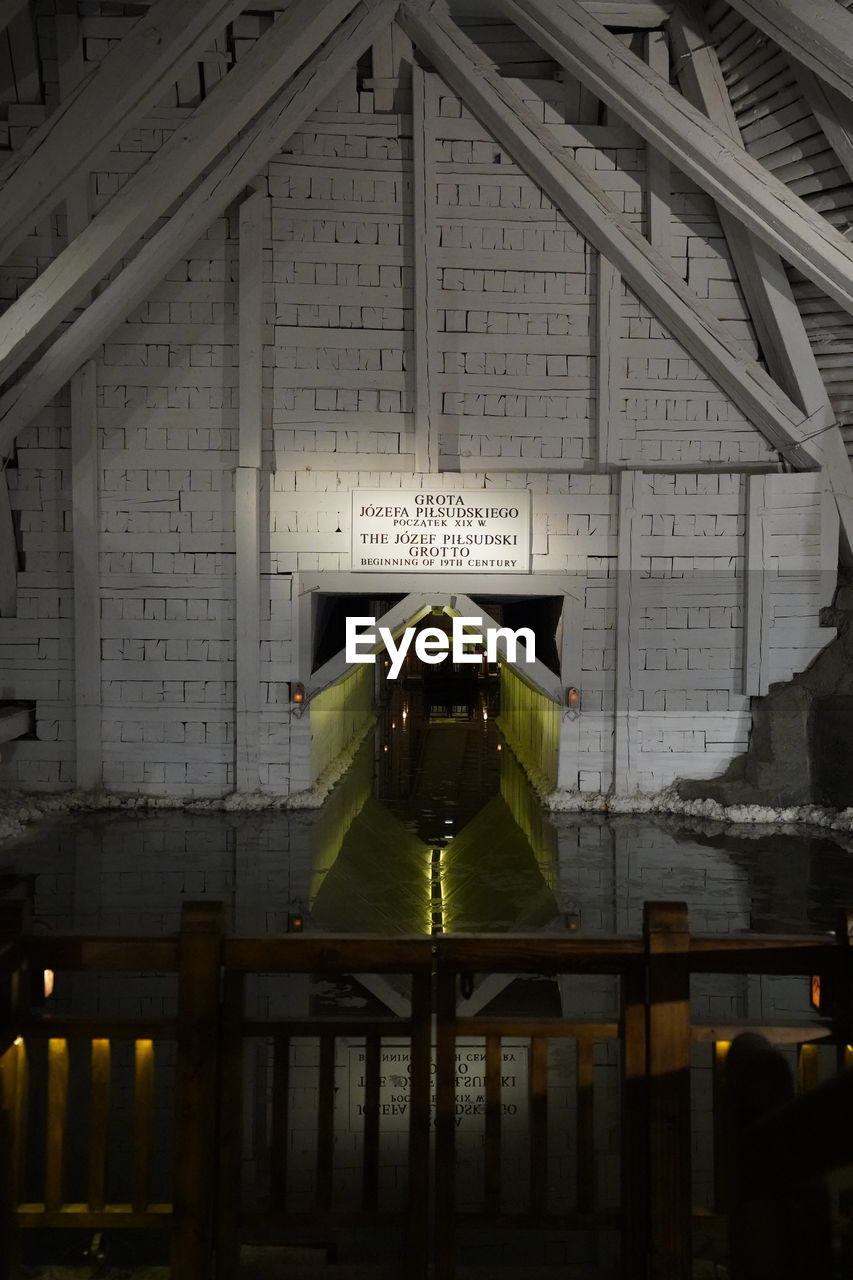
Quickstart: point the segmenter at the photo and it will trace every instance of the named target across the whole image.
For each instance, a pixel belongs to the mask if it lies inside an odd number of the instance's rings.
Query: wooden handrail
[[[92,1128],[85,1203],[66,1204],[64,1121],[53,1124],[43,1204],[2,1208],[22,1225],[172,1225],[174,1267],[184,1280],[211,1280],[211,1257],[217,1257],[216,1280],[225,1280],[236,1272],[238,1232],[251,1216],[241,1210],[243,1045],[252,1038],[270,1043],[272,1148],[268,1203],[252,1221],[292,1222],[287,1166],[301,1053],[312,1044],[320,1105],[312,1144],[317,1153],[315,1199],[307,1220],[319,1224],[393,1219],[381,1193],[382,1040],[404,1042],[411,1066],[407,1107],[409,1202],[400,1216],[407,1230],[407,1271],[422,1280],[432,1259],[437,1280],[453,1276],[456,1231],[461,1221],[483,1224],[509,1220],[501,1196],[501,1161],[506,1159],[501,1062],[508,1041],[528,1044],[527,1171],[531,1204],[513,1206],[514,1217],[528,1225],[611,1226],[623,1230],[626,1274],[678,1280],[689,1275],[690,1189],[689,1071],[691,1045],[711,1042],[718,1093],[727,1042],[744,1028],[738,1022],[692,1022],[688,994],[693,973],[820,974],[832,999],[832,1019],[760,1028],[776,1042],[799,1045],[803,1074],[815,1066],[813,1042],[845,1036],[851,918],[842,936],[690,935],[684,904],[648,904],[641,938],[479,935],[395,938],[311,934],[227,938],[221,907],[187,903],[179,934],[168,937],[29,934],[0,913],[0,993],[19,983],[15,1001],[7,995],[7,1026],[26,1041],[0,1057],[1,1117],[20,1174],[28,1043],[36,1057],[51,1045],[51,1113],[62,1118],[70,1108],[66,1069],[69,1043],[88,1040]],[[618,1018],[457,1016],[458,992],[468,974],[616,975],[621,996]],[[256,974],[399,974],[411,981],[411,1013],[396,1015],[256,1016],[245,1007],[246,977]],[[42,970],[173,975],[179,1010],[173,1018],[58,1016],[28,1009],[20,974]],[[461,1215],[455,1199],[457,1046],[467,1036],[482,1044],[482,1119],[485,1156],[481,1208]],[[623,1158],[621,1207],[603,1205],[594,1182],[595,1043],[621,1041]],[[338,1045],[347,1037],[363,1045],[361,1192],[358,1207],[337,1208],[334,1157],[335,1072],[342,1066]],[[111,1042],[135,1041],[130,1196],[128,1205],[108,1204],[107,1161]],[[158,1045],[171,1040],[177,1042],[175,1205],[152,1204],[151,1124]],[[575,1207],[552,1204],[546,1151],[552,1138],[551,1090],[558,1043],[575,1063],[576,1142],[573,1157],[577,1195]],[[431,1071],[435,1069],[438,1181],[431,1174]]]

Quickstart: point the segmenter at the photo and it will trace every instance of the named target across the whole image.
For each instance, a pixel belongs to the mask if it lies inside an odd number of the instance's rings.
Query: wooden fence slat
[[[424,965],[412,973],[411,1055],[407,1227],[408,1271],[413,1280],[427,1280],[431,1238],[430,1155],[431,1140],[432,1038],[432,1021],[433,993],[431,967]]]
[[[178,961],[178,1035],[176,1065],[176,1150],[174,1184],[175,1218],[172,1235],[172,1270],[182,1280],[208,1280],[213,1250],[213,1208],[216,1190],[217,1118],[220,994],[224,914],[221,904],[200,902],[183,904]]]
[[[26,1050],[22,1041],[16,1040],[0,1057],[0,1243],[0,1280],[11,1280],[18,1275],[18,1225],[16,1219],[16,1208],[20,1198],[22,1142],[21,1125],[21,1075],[26,1069]]]
[[[647,950],[648,994],[647,1068],[649,1096],[649,1160],[647,1176],[650,1193],[650,1245],[651,1274],[658,1280],[691,1280],[690,1071],[690,942],[687,906],[681,902],[645,903],[644,928]]]
[[[529,1174],[530,1208],[532,1212],[544,1209],[548,1201],[548,1040],[542,1036],[531,1039],[529,1082]]]
[[[576,1159],[577,1181],[577,1208],[582,1211],[593,1210],[596,1200],[596,1177],[594,1135],[594,1040],[584,1037],[577,1040],[577,1142]]]
[[[47,1119],[45,1178],[45,1207],[48,1212],[61,1210],[63,1202],[63,1191],[68,1094],[68,1042],[64,1039],[55,1038],[48,1041]]]
[[[436,1009],[437,1015],[436,1040],[436,1168],[442,1171],[435,1188],[434,1265],[436,1280],[452,1280],[454,1272],[456,1192],[455,1175],[455,1152],[456,1134],[455,1115],[456,1093],[455,1085],[456,1065],[456,1002],[457,974],[448,968],[439,968],[436,980]]]
[[[240,973],[226,973],[223,981],[221,1055],[219,1101],[219,1148],[217,1166],[218,1181],[215,1230],[216,1236],[215,1264],[217,1280],[228,1280],[237,1275],[239,1263],[239,1225],[241,1202],[241,1179],[243,1122],[243,1051],[244,976]]]
[[[813,1044],[800,1044],[797,1048],[797,1093],[803,1094],[817,1087],[819,1080],[818,1046]]]
[[[131,1204],[134,1212],[141,1213],[147,1211],[150,1201],[151,1132],[154,1100],[154,1045],[151,1039],[137,1039],[134,1043],[133,1145],[131,1192]]]
[[[486,1099],[484,1149],[484,1208],[486,1212],[499,1213],[501,1205],[501,1119],[502,1089],[501,1078],[502,1056],[502,1041],[498,1035],[487,1035],[486,1040],[485,1069],[486,1079]]]
[[[621,982],[622,1075],[621,1119],[621,1196],[625,1226],[623,1249],[623,1265],[626,1276],[645,1275],[648,1252],[647,1177],[648,1167],[648,1109],[645,982],[645,972],[633,970],[623,975]]]
[[[270,1175],[270,1207],[271,1211],[284,1210],[286,1205],[289,1128],[290,1046],[290,1036],[286,1034],[275,1036],[273,1044],[273,1082],[271,1128]]]
[[[714,1185],[714,1208],[717,1213],[725,1213],[727,1209],[728,1190],[731,1179],[731,1172],[727,1165],[727,1156],[730,1146],[728,1139],[726,1118],[725,1075],[725,1064],[730,1044],[726,1041],[717,1041],[713,1043],[712,1075],[713,1121],[714,1135],[713,1139]]]
[[[321,1034],[320,1039],[319,1087],[318,1111],[317,1186],[316,1204],[319,1210],[326,1212],[331,1211],[333,1196],[335,1118],[335,1070],[336,1040],[333,1034]]]
[[[111,1071],[110,1040],[98,1038],[91,1041],[91,1081],[89,1127],[89,1159],[88,1208],[94,1211],[104,1210],[106,1201],[106,1168],[107,1164]]]
[[[375,1211],[378,1207],[379,1132],[381,1039],[376,1035],[369,1035],[365,1041],[363,1136],[362,1189],[362,1209],[369,1212]]]

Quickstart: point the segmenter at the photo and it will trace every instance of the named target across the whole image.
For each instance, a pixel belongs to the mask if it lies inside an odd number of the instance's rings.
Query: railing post
[[[837,987],[835,1007],[832,1012],[835,1022],[834,1032],[836,1036],[839,1074],[850,1069],[853,1064],[853,966],[853,909],[847,908],[839,912],[836,929],[839,953],[837,957]],[[840,1242],[840,1252],[845,1274],[853,1274],[853,1190],[845,1186],[839,1193],[838,1210],[845,1223]]]
[[[407,1268],[412,1280],[425,1280],[428,1273],[428,1262],[432,1205],[430,1198],[431,1095],[432,1026],[432,964],[420,966],[412,975],[410,1107],[407,1236],[408,1261]]]
[[[690,1055],[690,987],[688,909],[684,902],[645,903],[644,922],[647,974],[647,1064],[649,1116],[649,1274],[652,1280],[690,1280],[691,1266]]]
[[[645,967],[633,966],[625,970],[621,977],[622,1092],[622,1204],[624,1219],[623,1260],[623,1275],[642,1279],[647,1274],[648,1256],[648,1107],[646,981]]]
[[[245,984],[242,972],[225,971],[223,985],[223,1010],[221,1028],[221,1071],[219,1083],[219,1109],[216,1219],[215,1230],[216,1280],[228,1280],[237,1275],[239,1262],[239,1232],[242,1185],[241,1174],[243,1131],[243,1027]]]
[[[220,995],[224,916],[221,903],[196,902],[183,904],[179,948],[176,1089],[176,1147],[174,1189],[174,1222],[172,1242],[172,1271],[183,1280],[210,1280],[213,1264],[213,1211],[216,1189],[218,1087],[220,1071],[219,1052]]]
[[[15,1043],[19,1018],[30,997],[24,981],[26,969],[21,952],[16,952],[30,926],[30,903],[23,900],[0,901],[0,1280],[10,1280],[18,1274],[19,1235],[16,1214],[19,1195],[24,1138],[26,1083],[26,1062],[24,1045]]]

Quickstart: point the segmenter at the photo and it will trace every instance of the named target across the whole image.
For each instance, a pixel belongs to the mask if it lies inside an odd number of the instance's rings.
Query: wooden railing
[[[9,1246],[0,1257],[0,1280],[14,1275],[17,1242],[26,1228],[169,1229],[173,1274],[181,1280],[230,1280],[237,1270],[241,1237],[295,1230],[325,1241],[337,1227],[363,1225],[398,1231],[409,1275],[449,1280],[465,1229],[535,1228],[619,1232],[624,1276],[684,1280],[691,1272],[691,1048],[699,1040],[712,1046],[715,1093],[721,1086],[726,1047],[742,1024],[700,1025],[690,1019],[690,979],[693,974],[817,975],[835,995],[834,1020],[760,1030],[772,1040],[798,1044],[801,1085],[813,1077],[817,1041],[833,1038],[844,1066],[849,958],[846,921],[840,937],[691,936],[683,904],[647,904],[643,938],[585,938],[557,935],[388,939],[302,935],[226,938],[221,906],[185,904],[180,935],[166,938],[30,935],[24,910],[0,912],[0,1214]],[[619,979],[618,1014],[611,1018],[459,1016],[458,991],[471,989],[475,975],[611,975]],[[175,1015],[152,1018],[54,1014],[31,1006],[33,979],[47,969],[65,973],[174,975]],[[261,974],[269,990],[296,974],[332,979],[350,975],[382,975],[410,992],[405,1015],[252,1016],[246,990]],[[602,1088],[596,1074],[596,1044],[617,1045],[622,1138],[619,1189],[614,1197],[597,1187],[595,1129]],[[383,1056],[392,1042],[406,1063],[394,1134],[405,1191],[394,1201],[382,1183],[390,1131]],[[173,1135],[171,1194],[152,1200],[152,1171],[161,1187],[163,1151],[154,1149],[155,1077],[167,1076]],[[572,1044],[571,1148],[552,1107],[556,1089],[569,1089],[552,1064]],[[340,1078],[345,1054],[361,1061],[357,1120],[342,1118]],[[508,1116],[504,1055],[522,1045],[521,1114]],[[470,1145],[469,1113],[476,1121],[483,1154],[477,1175],[458,1186],[457,1163]],[[122,1176],[116,1179],[111,1141],[121,1107],[130,1141]],[[478,1063],[479,1094],[460,1091],[460,1046]],[[714,1172],[716,1203],[702,1221],[722,1220],[726,1179],[719,1159]],[[71,1105],[75,1070],[89,1095],[84,1118]],[[129,1088],[115,1089],[116,1054],[131,1062]],[[355,1151],[343,1178],[338,1148],[345,1128]],[[258,1116],[262,1139],[243,1131],[247,1097]],[[568,1155],[558,1179],[551,1176],[557,1139]],[[521,1200],[505,1191],[510,1178],[527,1189]],[[251,1141],[254,1185],[243,1186]],[[521,1147],[506,1158],[508,1136]],[[85,1177],[80,1174],[80,1150],[87,1151]],[[268,1084],[256,1081],[261,1061]]]

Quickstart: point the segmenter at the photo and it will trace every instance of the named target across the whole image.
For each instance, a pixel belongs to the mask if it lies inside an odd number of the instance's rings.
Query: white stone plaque
[[[358,489],[353,491],[351,534],[352,569],[356,571],[394,572],[415,570],[421,572],[529,573],[531,549],[531,495],[529,491],[472,490],[442,491],[438,485],[415,491]]]
[[[409,1123],[410,1076],[411,1055],[409,1045],[383,1045],[380,1052],[380,1083],[379,1106],[380,1124],[386,1131],[407,1130]],[[458,1044],[456,1052],[456,1095],[455,1112],[457,1129],[483,1126],[486,1106],[485,1077],[485,1049],[480,1045]],[[506,1119],[526,1116],[528,1088],[528,1049],[526,1045],[505,1044],[502,1048],[501,1065],[501,1114]],[[363,1123],[365,1096],[365,1049],[351,1046],[349,1050],[349,1107],[351,1128],[358,1129]],[[435,1117],[435,1058],[433,1053],[430,1101],[433,1122]]]

